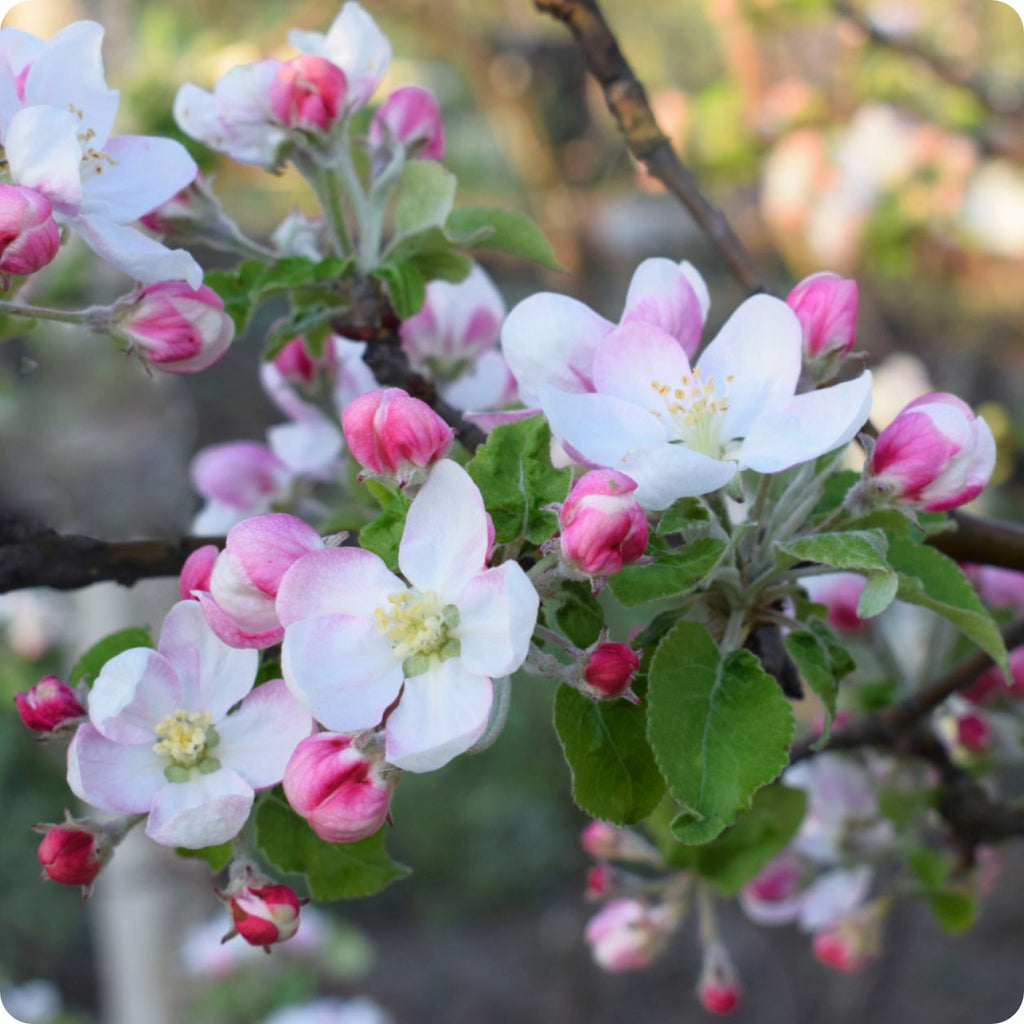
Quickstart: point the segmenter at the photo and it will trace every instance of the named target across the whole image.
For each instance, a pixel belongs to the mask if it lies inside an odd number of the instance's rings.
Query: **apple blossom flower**
[[[280,642],[284,633],[275,610],[275,599],[284,573],[301,557],[311,551],[323,548],[324,543],[315,529],[296,517],[282,513],[269,513],[248,518],[232,527],[227,534],[224,550],[218,555],[211,570],[208,587],[195,594],[213,632],[224,642],[233,647],[262,649]]]
[[[0,274],[13,275],[27,275],[36,272],[54,259],[60,247],[60,234],[52,215],[52,208],[48,199],[34,189],[0,183]]]
[[[390,42],[380,30],[373,18],[361,5],[351,0],[343,5],[326,34],[292,29],[288,37],[292,45],[301,52],[325,58],[340,68],[345,74],[348,86],[346,109],[349,114],[365,106],[376,89],[390,62],[392,53]]]
[[[583,670],[584,682],[596,699],[607,699],[633,696],[633,703],[638,702],[636,696],[631,694],[630,686],[640,665],[640,659],[630,647],[624,644],[612,642],[606,642],[598,645],[589,655]]]
[[[192,373],[206,369],[223,356],[234,337],[234,322],[224,311],[224,302],[216,292],[204,285],[196,289],[182,281],[165,281],[149,285],[130,296],[116,307],[109,328],[111,336],[125,344],[127,352],[138,354],[146,364],[165,372]]]
[[[638,487],[632,479],[614,470],[596,470],[587,473],[575,482],[559,512],[561,552],[566,561],[588,575],[600,577],[613,575],[642,555],[648,543],[649,530],[645,514],[633,493]]]
[[[873,879],[873,870],[868,864],[862,864],[851,868],[835,868],[821,873],[811,881],[802,894],[798,919],[801,929],[808,932],[820,931],[857,912],[864,904],[870,890]]]
[[[49,733],[87,714],[75,691],[54,675],[46,675],[25,693],[15,693],[15,700],[20,717],[26,726],[35,731]]]
[[[933,392],[911,402],[879,435],[870,456],[859,492],[870,500],[885,500],[901,503],[928,512],[946,511],[973,500],[986,486],[994,468],[996,455],[995,441],[988,425],[962,400],[948,393]]]
[[[855,573],[839,572],[801,578],[801,585],[807,592],[813,602],[827,606],[827,621],[838,631],[846,634],[860,632],[868,621],[859,617],[856,612],[860,597],[866,585],[865,577]]]
[[[697,988],[698,997],[705,1008],[710,1012],[721,1015],[729,1014],[739,1006],[741,994],[738,974],[726,948],[718,941],[708,946],[703,953],[702,966]]]
[[[385,388],[365,393],[352,400],[342,411],[341,420],[345,440],[351,453],[364,469],[361,478],[370,475],[386,479],[402,487],[421,478],[426,470],[443,458],[451,446],[454,436],[452,429],[425,403],[409,395],[400,388]]]
[[[856,282],[830,272],[821,272],[805,278],[796,285],[787,296],[786,303],[794,310],[801,324],[805,359],[810,365],[833,371],[815,375],[822,379],[832,376],[839,363],[851,350],[855,341],[859,294]]]
[[[766,864],[757,875],[742,888],[739,894],[739,903],[746,915],[756,923],[769,926],[786,924],[798,919],[808,878],[808,867],[799,855],[791,848],[787,848]]]
[[[186,600],[175,605],[166,617],[157,650],[134,647],[109,660],[94,681],[89,697],[89,722],[79,727],[68,750],[68,783],[75,794],[95,807],[124,814],[148,814],[146,834],[159,844],[196,849],[225,842],[237,834],[249,817],[255,790],[268,788],[281,780],[287,761],[298,742],[312,732],[312,720],[296,703],[281,680],[273,680],[253,689],[258,663],[256,651],[230,648],[214,635],[197,603]]]
[[[445,139],[440,110],[435,98],[428,90],[413,86],[398,89],[391,93],[374,113],[369,130],[369,141],[372,151],[378,152],[388,152],[396,141],[403,145],[407,154],[413,158],[439,160],[444,156]]]
[[[12,183],[34,189],[50,201],[55,219],[75,231],[101,258],[143,283],[181,279],[198,288],[203,271],[185,250],[170,250],[130,225],[174,195],[196,177],[196,165],[182,145],[172,140],[139,136],[111,136],[120,94],[106,86],[101,53],[103,27],[91,21],[75,22],[38,46],[28,46],[21,56],[29,55],[15,82],[6,79],[0,90],[0,136]]]
[[[487,517],[479,491],[464,469],[447,459],[435,465],[409,510],[399,549],[399,566],[408,584],[388,570],[378,555],[357,548],[331,548],[304,555],[284,574],[277,598],[277,613],[285,628],[281,665],[290,690],[328,730],[348,733],[374,728],[386,717],[386,761],[412,771],[431,771],[473,746],[488,725],[493,699],[492,679],[509,675],[524,663],[540,601],[526,574],[514,561],[484,570],[488,541]]]
[[[587,463],[619,470],[637,481],[636,498],[644,508],[660,511],[681,497],[700,495],[727,485],[742,468],[764,473],[779,472],[845,445],[868,417],[872,379],[867,371],[855,380],[803,394],[795,394],[801,367],[800,325],[791,309],[779,300],[761,294],[743,302],[691,369],[687,355],[674,336],[647,322],[627,321],[599,341],[593,361],[593,393],[581,393],[578,385],[567,391],[550,381],[539,385],[540,404],[555,433]]]
[[[375,750],[369,745],[357,745],[351,736],[322,732],[305,739],[297,746],[285,769],[283,784],[285,794],[293,809],[307,820],[315,833],[325,841],[341,843],[358,841],[377,832],[387,817],[398,773],[395,769],[386,772],[382,757],[383,750]]]
[[[315,133],[324,133],[330,130],[344,109],[347,87],[347,81],[344,71],[323,57],[305,54],[281,64],[271,82],[268,93],[269,105],[280,122],[290,128]]]
[[[609,901],[587,924],[584,937],[598,966],[607,971],[615,973],[646,968],[662,953],[679,922],[679,909],[673,904],[650,905],[633,898],[621,898]]]
[[[993,742],[993,733],[992,729],[984,717],[974,712],[970,712],[958,717],[956,721],[956,734],[959,744],[972,754],[980,754],[987,750]]]
[[[520,302],[510,313],[501,330],[502,351],[518,383],[521,399],[527,406],[537,406],[542,384],[570,393],[594,392],[595,357],[602,341],[616,326],[577,300],[553,293],[537,293]],[[657,327],[672,337],[688,357],[696,352],[709,306],[708,288],[695,268],[687,262],[677,264],[663,257],[642,261],[631,279],[620,324],[645,324]]]
[[[812,947],[815,957],[822,963],[845,973],[855,973],[878,957],[882,949],[882,927],[891,900],[883,897],[848,914],[814,933],[812,941]]]

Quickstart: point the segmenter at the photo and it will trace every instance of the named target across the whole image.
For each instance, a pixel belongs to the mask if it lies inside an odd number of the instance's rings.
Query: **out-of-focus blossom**
[[[440,160],[444,156],[445,140],[441,113],[435,97],[427,90],[413,85],[395,90],[376,110],[370,125],[369,138],[371,150],[386,153],[395,142],[399,142],[410,156],[422,159]]]
[[[584,937],[597,964],[606,971],[616,973],[647,968],[661,953],[678,925],[679,915],[677,907],[669,904],[649,905],[631,897],[609,901],[587,924]]]
[[[985,604],[992,608],[1011,608],[1024,613],[1024,572],[995,566],[972,565],[962,567]]]
[[[492,679],[507,676],[525,661],[540,599],[526,575],[515,561],[484,569],[489,541],[487,519],[480,493],[466,472],[448,459],[435,465],[409,510],[399,550],[399,566],[408,583],[391,573],[374,553],[357,548],[330,548],[303,556],[285,575],[278,594],[277,612],[285,628],[281,663],[289,687],[322,724],[334,732],[357,732],[380,725],[386,709],[386,761],[412,771],[432,771],[471,747],[487,729],[493,698]],[[338,664],[346,664],[346,673],[338,675]]]
[[[279,67],[269,86],[269,104],[277,118],[289,128],[315,133],[324,133],[330,130],[344,109],[348,82],[343,71],[325,58],[307,54],[286,62]]]
[[[103,668],[90,689],[89,722],[79,727],[68,750],[68,783],[75,794],[95,807],[123,814],[148,814],[146,834],[159,844],[196,849],[225,842],[236,835],[250,815],[255,790],[269,788],[281,780],[287,761],[298,742],[312,732],[312,721],[296,703],[281,680],[270,681],[253,690],[258,662],[256,651],[229,648],[212,633],[198,604],[185,600],[175,605],[165,620],[158,649],[134,648],[113,657]]]
[[[1024,256],[1024,176],[1019,168],[1004,160],[989,161],[976,172],[969,182],[962,210],[962,221],[968,232],[987,250],[1002,257],[1018,259]]]
[[[842,918],[824,929],[815,932],[812,942],[813,953],[821,963],[846,973],[855,973],[880,956],[882,948],[882,927],[888,907],[888,901],[877,900]]]
[[[716,941],[704,950],[701,972],[697,988],[698,997],[706,1010],[719,1015],[724,1015],[732,1012],[740,1005],[741,991],[738,974],[729,954],[724,945]]]
[[[867,620],[860,618],[855,611],[866,584],[866,578],[856,573],[830,573],[817,576],[811,576],[801,579],[801,585],[807,592],[812,601],[827,606],[827,620],[834,628],[843,633],[856,633],[863,629]]]
[[[261,1024],[393,1024],[393,1017],[369,997],[357,997],[349,1000],[330,998],[320,999],[310,1003],[285,1007],[276,1011],[264,1020]]]
[[[602,859],[643,862],[655,864],[661,864],[660,855],[648,841],[631,829],[621,828],[600,820],[592,820],[582,831],[580,837],[581,846],[591,857]]]

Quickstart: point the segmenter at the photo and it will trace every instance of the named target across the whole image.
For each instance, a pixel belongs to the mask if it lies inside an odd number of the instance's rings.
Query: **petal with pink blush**
[[[229,442],[202,448],[192,460],[190,474],[193,485],[200,494],[238,509],[251,510],[260,508],[269,499],[282,494],[289,484],[291,477],[288,468],[278,456],[264,445],[254,442]]]
[[[54,204],[55,213],[75,216],[82,198],[81,166],[82,146],[78,138],[79,120],[67,110],[40,106],[21,109],[12,117],[4,141],[4,149],[13,184],[35,188]]]
[[[219,722],[231,707],[252,690],[260,658],[255,651],[230,647],[213,633],[199,604],[192,601],[183,601],[172,607],[165,620],[158,650],[174,666],[182,686],[181,707],[188,711],[201,710],[209,712],[214,723]]]
[[[159,789],[167,783],[164,770],[168,762],[153,752],[152,747],[157,738],[151,728],[147,742],[127,744],[106,739],[91,724],[85,723],[77,730],[67,752],[69,786],[78,797],[95,807],[116,813],[131,814],[145,813]]]
[[[283,778],[285,767],[297,744],[315,731],[314,721],[288,690],[283,680],[271,680],[255,688],[236,710],[226,717],[217,727],[220,741],[214,753],[223,763],[228,765],[257,790],[274,785]]]
[[[691,280],[674,261],[663,258],[654,258],[643,261],[634,273],[627,295],[621,324],[638,321],[659,327],[676,339],[688,356],[692,357],[699,346],[707,307]],[[690,266],[691,272],[699,278],[697,272]],[[707,292],[704,286],[703,292],[706,299]]]
[[[281,581],[277,597],[277,613],[285,628],[302,619],[332,615],[351,616],[365,618],[371,615],[374,608],[386,606],[388,594],[406,590],[406,584],[390,571],[378,556],[366,550],[354,548],[327,548],[304,555],[287,571]]]
[[[182,706],[184,690],[176,670],[163,655],[149,648],[132,648],[108,660],[93,683],[89,699],[89,712],[92,723],[106,738],[117,743],[154,743],[154,727],[166,716]]]
[[[514,562],[508,562],[473,577],[458,598],[459,619],[458,636],[460,647],[459,660],[467,672],[499,678],[509,674],[521,665],[525,659],[536,620],[539,603],[537,592],[523,570]]]
[[[451,460],[442,460],[435,465],[409,510],[399,549],[399,565],[403,574],[417,588],[435,590],[445,601],[453,600],[469,579],[480,571],[488,555],[488,532],[486,514],[480,493],[467,472]]]
[[[486,728],[493,697],[492,683],[488,677],[467,672],[458,659],[451,659],[433,666],[427,672],[406,680],[404,693],[398,706],[388,719],[386,730],[386,756],[388,761],[406,770],[417,772],[435,770],[471,747]]]
[[[145,831],[147,836],[162,845],[198,849],[223,843],[237,835],[247,820],[254,800],[253,788],[233,770],[222,769],[205,775],[194,769],[186,782],[166,784],[155,794]]]
[[[203,269],[185,249],[170,249],[131,226],[100,217],[83,215],[70,223],[73,229],[94,252],[111,265],[143,284],[153,284],[170,280],[184,280],[196,290],[202,285]]]
[[[323,542],[315,529],[297,517],[283,513],[269,513],[248,519],[232,528],[226,539],[226,551],[233,557],[229,560],[235,567],[236,574],[241,575],[266,594],[275,594],[285,572],[305,553],[323,548]]]
[[[254,633],[241,627],[231,616],[226,613],[209,593],[200,592],[195,595],[212,631],[225,643],[234,648],[263,650],[280,642],[284,632],[283,627],[279,625]]]
[[[322,724],[334,731],[349,732],[370,728],[379,723],[385,710],[398,695],[403,679],[402,665],[372,619],[335,615],[309,618],[290,624],[286,630],[281,653],[282,672],[289,689],[303,706]],[[373,605],[369,603],[363,610],[372,615]]]
[[[659,327],[637,322],[629,322],[617,328],[603,339],[596,353],[594,363],[594,383],[601,394],[620,398],[646,409],[663,408],[664,400],[661,394],[655,391],[655,385],[675,389],[685,386],[683,378],[690,378],[691,368],[686,354],[673,338]]]

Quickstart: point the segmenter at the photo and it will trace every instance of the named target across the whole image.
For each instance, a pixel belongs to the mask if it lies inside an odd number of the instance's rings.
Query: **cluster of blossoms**
[[[751,919],[765,924],[800,923],[820,960],[849,971],[875,957],[892,894],[864,862],[898,855],[901,840],[928,832],[923,809],[901,836],[882,812],[882,787],[927,785],[893,761],[820,752],[786,768],[801,675],[836,719],[838,682],[853,669],[836,635],[870,643],[895,598],[972,615],[969,634],[999,661],[1000,648],[978,623],[987,614],[956,570],[944,604],[910,568],[890,566],[881,519],[917,532],[923,518],[975,499],[993,472],[996,450],[990,427],[956,396],[936,392],[913,400],[874,440],[862,435],[863,470],[841,477],[838,456],[868,423],[873,381],[854,356],[857,284],[827,272],[800,281],[785,301],[761,294],[743,302],[702,348],[710,291],[692,265],[653,257],[636,268],[617,324],[567,296],[540,292],[507,311],[497,288],[452,240],[490,236],[448,230],[454,182],[441,165],[445,137],[436,101],[419,86],[391,92],[357,136],[352,116],[369,104],[391,59],[391,44],[360,5],[347,2],[326,33],[293,31],[296,56],[232,68],[210,90],[184,85],[173,108],[181,129],[232,159],[275,171],[291,161],[321,202],[323,217],[288,216],[265,249],[233,227],[180,145],[110,136],[118,95],[104,85],[99,26],[80,22],[45,43],[11,30],[0,31],[0,132],[12,184],[0,184],[0,275],[31,274],[55,256],[61,223],[142,285],[125,299],[77,316],[160,369],[194,373],[218,359],[233,338],[234,323],[190,256],[143,235],[134,220],[169,239],[194,235],[269,263],[248,279],[302,291],[301,314],[272,327],[260,383],[287,421],[270,428],[265,442],[233,441],[197,453],[191,477],[204,502],[193,529],[224,540],[193,551],[156,645],[121,649],[76,690],[49,675],[16,702],[27,727],[68,738],[68,785],[79,799],[116,817],[48,825],[38,855],[47,878],[88,888],[134,824],[156,843],[196,851],[231,845],[222,898],[238,935],[265,948],[296,935],[302,899],[255,866],[246,826],[267,807],[308,843],[362,843],[383,829],[401,773],[431,772],[492,742],[505,723],[509,678],[521,668],[559,685],[555,716],[581,808],[632,825],[672,798],[672,823],[650,821],[649,837],[596,820],[584,833],[584,847],[597,860],[588,891],[606,903],[585,930],[597,964],[610,971],[641,969],[661,954],[695,902],[703,951],[697,994],[709,1011],[727,1014],[740,1002],[739,978],[715,924],[713,871],[694,852],[738,821],[762,787],[799,813],[772,850],[756,849],[738,898]],[[935,726],[956,760],[988,752],[1024,687],[1024,648],[1006,662],[937,710]],[[457,444],[452,419],[398,387],[380,387],[372,369],[385,341],[423,385],[492,435],[478,453]],[[338,532],[339,510],[323,492],[347,483],[346,451],[358,465],[357,538]],[[972,569],[981,597],[1022,607],[1020,581]],[[631,743],[649,778],[627,778],[628,808],[602,774],[613,759],[621,777],[636,768],[614,745]],[[659,612],[627,639],[611,639],[622,608],[654,603]],[[677,636],[691,637],[691,652],[664,654]],[[374,519],[362,503],[368,493],[383,509]],[[421,221],[408,210],[440,209]]]

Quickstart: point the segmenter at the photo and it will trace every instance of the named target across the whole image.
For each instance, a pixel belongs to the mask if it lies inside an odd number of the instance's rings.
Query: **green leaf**
[[[821,700],[825,710],[825,720],[821,735],[813,745],[813,749],[819,749],[827,743],[835,714],[839,681],[851,672],[855,666],[846,649],[838,641],[824,623],[814,621],[807,629],[791,631],[785,638],[784,645],[806,684]]]
[[[669,507],[661,516],[657,528],[658,534],[663,536],[672,533],[681,532],[707,524],[710,519],[710,513],[707,507],[697,498],[682,498]]]
[[[453,207],[457,183],[455,176],[440,163],[432,160],[413,160],[406,163],[402,170],[399,196],[395,208],[394,219],[395,229],[399,236],[410,234],[433,226],[439,227],[444,224]]]
[[[154,648],[155,644],[148,629],[141,627],[129,627],[110,634],[93,645],[81,656],[72,669],[67,683],[73,687],[83,680],[91,684],[106,663],[115,656],[127,650],[141,647]]]
[[[306,875],[311,897],[317,900],[331,900],[371,895],[380,891],[392,882],[409,874],[408,868],[393,861],[387,853],[384,844],[384,827],[369,838],[353,843],[342,844],[325,842],[316,835],[305,820],[298,815],[281,799],[271,796],[261,802],[255,814],[256,844],[272,865],[282,872]]]
[[[995,621],[955,562],[934,548],[904,540],[894,540],[890,545],[889,562],[899,574],[898,595],[901,600],[928,608],[946,619],[993,658],[1004,672],[1009,674],[1006,649]]]
[[[722,896],[733,897],[746,883],[756,876],[767,863],[788,844],[802,823],[806,809],[807,798],[804,791],[781,785],[772,785],[759,790],[754,796],[751,808],[740,816],[736,823],[715,840],[698,849],[696,868],[699,874],[711,880]]]
[[[258,285],[266,270],[266,264],[258,260],[248,260],[239,265],[234,272],[219,270],[207,271],[204,276],[204,284],[212,288],[223,299],[225,312],[231,317],[235,324],[236,336],[244,331],[256,301]]]
[[[864,619],[879,615],[895,599],[898,579],[886,559],[888,542],[884,533],[875,529],[820,534],[777,543],[776,550],[798,561],[808,561],[844,570],[858,572],[866,578],[866,585],[857,604],[857,614]]]
[[[572,775],[572,793],[574,801],[586,814],[620,825],[635,823],[650,814],[664,795],[665,785],[645,738],[645,709],[625,700],[593,701],[563,683],[556,693],[554,718],[556,730]]]
[[[925,897],[931,911],[942,928],[951,934],[960,934],[970,929],[974,924],[978,915],[978,905],[976,900],[966,894],[949,890],[926,891]]]
[[[396,492],[375,481],[367,481],[367,486],[382,505],[382,510],[380,514],[360,529],[358,536],[360,546],[378,555],[392,571],[397,571],[398,563],[398,551],[410,502],[401,492]]]
[[[583,581],[569,580],[562,583],[559,593],[561,601],[556,612],[556,620],[564,635],[579,648],[587,648],[596,641],[604,624],[604,613],[593,594],[590,583]]]
[[[726,548],[725,542],[715,538],[702,538],[660,555],[653,564],[627,566],[609,578],[609,585],[616,598],[628,607],[670,596],[679,596],[696,588],[716,567]]]
[[[320,303],[296,311],[277,321],[268,333],[264,344],[263,357],[265,361],[274,358],[288,342],[300,335],[304,337],[308,348],[311,353],[323,350],[323,346],[330,331],[330,320],[339,312],[336,308]]]
[[[425,281],[423,275],[413,262],[407,260],[400,262],[390,262],[382,264],[370,271],[370,275],[384,281],[387,285],[390,300],[396,314],[401,319],[406,319],[419,312],[425,300]]]
[[[205,860],[210,866],[214,873],[220,872],[230,861],[232,857],[232,843],[229,841],[222,844],[198,849],[190,849],[178,847],[175,852],[180,856]]]
[[[943,886],[948,878],[949,866],[945,857],[939,851],[921,848],[911,851],[909,858],[910,866],[916,877],[928,888],[938,888]]]
[[[522,537],[537,545],[554,535],[558,525],[557,514],[542,507],[564,501],[571,485],[571,469],[554,469],[550,461],[550,431],[543,417],[535,416],[495,428],[466,468],[481,492],[485,505],[493,520],[497,543],[509,543]]]
[[[723,659],[711,635],[698,623],[682,621],[661,641],[652,661],[648,694],[648,739],[671,793],[686,808],[673,823],[673,833],[680,842],[699,845],[717,837],[750,803],[755,792],[778,776],[787,763],[794,725],[790,707],[774,679],[762,670],[756,658],[748,651],[734,651]]]
[[[521,213],[500,208],[468,206],[453,210],[446,220],[445,232],[453,242],[469,247],[500,251],[519,256],[537,262],[554,270],[563,270],[543,233],[535,223]]]

